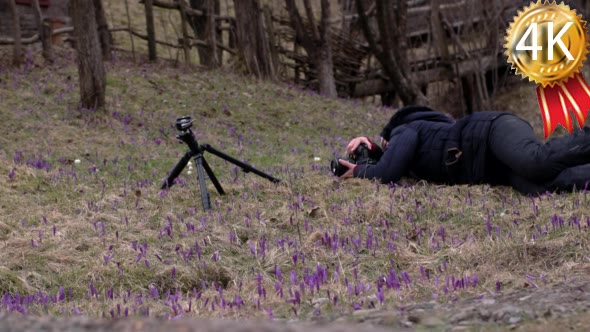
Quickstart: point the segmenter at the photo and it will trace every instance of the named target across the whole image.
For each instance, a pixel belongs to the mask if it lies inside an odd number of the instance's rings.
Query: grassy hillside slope
[[[327,170],[330,158],[341,153],[351,136],[378,133],[393,111],[351,101],[329,100],[295,88],[254,81],[221,71],[197,71],[116,60],[108,64],[107,112],[78,111],[77,68],[67,60],[43,69],[31,63],[20,69],[0,68],[0,267],[0,310],[39,314],[107,316],[146,315],[168,317],[186,316],[304,318],[371,308],[387,308],[432,299],[441,302],[499,292],[512,288],[539,287],[587,267],[590,217],[586,192],[530,198],[519,195],[510,189],[485,186],[439,186],[422,182],[386,186],[355,179],[340,183]],[[181,183],[166,193],[158,190],[162,180],[188,148],[175,140],[174,119],[186,115],[193,116],[196,138],[283,180],[279,186],[252,174],[244,174],[235,167],[210,154],[205,155],[228,195],[220,196],[208,181],[214,209],[203,212],[195,169],[180,176]]]

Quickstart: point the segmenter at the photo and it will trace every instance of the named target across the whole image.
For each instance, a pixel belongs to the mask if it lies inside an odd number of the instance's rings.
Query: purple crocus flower
[[[544,274],[540,274],[540,279],[545,283],[543,284],[547,284],[547,280],[545,275]]]
[[[95,288],[92,282],[91,284],[90,282],[89,289],[91,297],[93,297],[97,296],[97,293]]]
[[[273,317],[273,313],[272,309],[267,307],[266,309],[265,307],[265,310],[268,315],[269,319],[271,319],[272,321]]]
[[[59,301],[64,301],[65,299],[65,293],[64,288],[62,285],[59,289],[58,295],[57,297]]]
[[[149,292],[150,290],[150,295],[155,299],[160,297],[158,290],[156,287],[150,287]]]
[[[283,295],[283,286],[281,282],[277,281],[275,283],[275,290],[276,294],[278,294],[282,299]]]
[[[376,294],[376,296],[380,303],[383,304],[385,299],[384,298],[384,290],[381,286],[381,288],[379,288]]]
[[[243,304],[244,303],[242,298],[238,295],[236,295],[234,299],[234,302],[238,308],[239,310]]]
[[[282,273],[279,267],[275,264],[275,274],[277,278],[277,280],[281,282],[283,281],[282,274]]]
[[[114,254],[114,253],[111,252],[109,255],[104,255],[103,257],[105,265],[108,264],[108,263],[112,258]]]
[[[403,271],[402,274],[402,278],[404,282],[406,285],[406,287],[409,287],[411,283],[410,277],[409,276],[407,272]]]
[[[443,226],[440,226],[438,233],[439,237],[440,236],[443,243],[445,242],[445,230]]]
[[[420,269],[420,282],[424,282],[425,272],[425,270],[423,266],[421,264]]]

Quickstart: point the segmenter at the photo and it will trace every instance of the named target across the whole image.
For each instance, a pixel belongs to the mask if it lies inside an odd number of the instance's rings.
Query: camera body
[[[369,164],[373,165],[377,163],[383,154],[381,148],[376,145],[372,152],[367,145],[362,143],[346,158],[336,158],[331,161],[330,165],[330,169],[332,173],[336,176],[340,176],[344,174],[348,169],[347,167],[339,163],[339,159],[342,159],[354,164],[360,165],[365,164]]]

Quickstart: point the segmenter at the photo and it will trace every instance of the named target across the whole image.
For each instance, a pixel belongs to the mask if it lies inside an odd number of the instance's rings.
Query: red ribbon
[[[574,77],[570,78],[565,82],[558,82],[552,87],[548,86],[544,88],[541,86],[537,86],[537,92],[538,100],[544,124],[544,137],[547,138],[556,128],[559,123],[571,133],[573,133],[573,124],[571,115],[568,110],[572,109],[580,128],[582,128],[586,120],[590,106],[590,88],[581,73],[577,73]]]

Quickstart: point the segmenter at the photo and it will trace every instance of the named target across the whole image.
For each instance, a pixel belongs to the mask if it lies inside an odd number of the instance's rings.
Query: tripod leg
[[[206,187],[205,177],[205,173],[203,165],[203,161],[204,161],[202,153],[198,153],[194,158],[196,165],[199,184],[202,203],[204,210],[211,210],[210,199],[209,194]]]
[[[240,167],[245,172],[252,172],[259,176],[264,178],[274,183],[279,183],[280,180],[269,175],[257,169],[230,156],[214,148],[207,144],[201,145],[202,149],[211,153],[219,157]]]
[[[225,195],[225,193],[221,185],[210,167],[204,157],[202,159],[204,169],[220,195]]]
[[[169,177],[165,180],[160,189],[167,189],[174,185],[174,181],[182,171],[189,161],[192,156],[192,152],[190,151],[183,156],[179,162],[178,162],[170,173]]]

